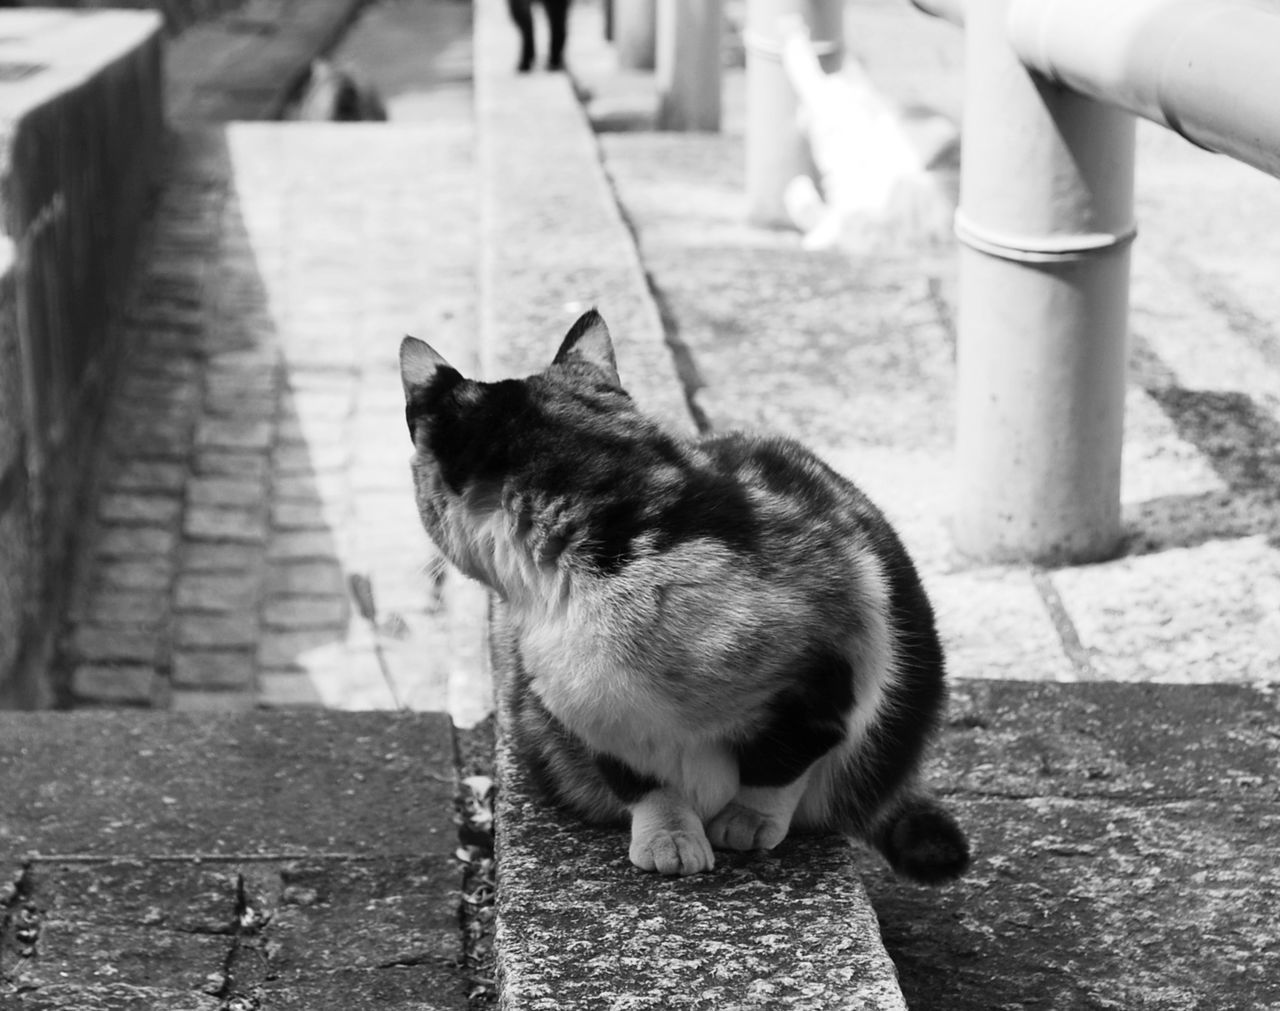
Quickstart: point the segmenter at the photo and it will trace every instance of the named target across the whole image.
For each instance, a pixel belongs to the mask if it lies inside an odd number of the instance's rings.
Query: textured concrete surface
[[[0,916],[0,1006],[13,1009],[168,1008],[461,1008],[466,1004],[456,969],[461,950],[456,909],[460,870],[451,858],[456,772],[452,725],[443,714],[335,714],[182,715],[116,712],[84,714],[8,714],[0,720]]]
[[[1190,1009],[1280,1007],[1280,968],[1274,910],[1280,891],[1273,839],[1280,822],[1280,742],[1276,696],[1243,686],[1102,684],[1044,685],[970,682],[958,687],[934,773],[975,835],[976,864],[967,879],[932,894],[903,888],[869,862],[861,868],[912,1011],[1009,1007]]]

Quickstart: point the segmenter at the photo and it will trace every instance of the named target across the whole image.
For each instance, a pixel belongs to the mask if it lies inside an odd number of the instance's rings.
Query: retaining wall
[[[110,321],[127,280],[163,139],[162,18],[152,11],[71,11],[33,9],[0,11],[0,34],[6,41],[0,71],[0,703],[34,705],[43,701],[24,672],[40,669],[46,657],[98,421],[117,350]]]

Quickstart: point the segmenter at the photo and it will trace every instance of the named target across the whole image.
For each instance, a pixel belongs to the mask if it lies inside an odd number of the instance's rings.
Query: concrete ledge
[[[0,693],[10,701],[33,703],[5,683],[17,668],[40,666],[48,646],[35,632],[53,612],[97,418],[113,362],[110,316],[125,287],[162,138],[161,19],[152,12],[25,10],[0,11],[0,32],[6,39],[0,67],[0,226],[6,247],[0,263],[0,365],[5,373],[0,399],[0,543],[27,547],[4,555],[7,563],[0,603]]]
[[[460,1011],[467,1003],[457,966],[461,942],[457,916],[460,870],[453,859],[456,764],[452,724],[442,714],[262,714],[194,716],[119,712],[83,714],[0,714],[0,964],[0,1006],[9,1009],[220,1009],[264,1007],[302,1011],[355,1011],[384,1007]]]
[[[769,857],[723,857],[715,873],[676,882],[644,874],[629,864],[625,831],[589,828],[536,802],[511,752],[500,745],[497,855],[499,870],[496,951],[501,1006],[511,1011],[593,1009],[752,1008],[903,1009],[893,965],[880,942],[876,921],[842,839],[821,838],[790,842]],[[581,311],[596,304],[611,327],[622,380],[645,410],[686,433],[694,426],[637,249],[602,168],[594,134],[565,74],[515,74],[518,40],[501,0],[480,0],[476,9],[476,92],[482,202],[482,361],[486,378],[525,374],[545,367],[566,330]],[[517,661],[505,644],[498,607],[493,635],[495,673],[501,679]]]

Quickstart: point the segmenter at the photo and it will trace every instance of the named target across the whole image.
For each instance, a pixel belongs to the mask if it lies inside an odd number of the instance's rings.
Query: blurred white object
[[[857,254],[938,246],[950,241],[955,207],[954,166],[945,164],[947,149],[955,150],[956,132],[951,123],[937,113],[919,114],[897,108],[880,94],[856,61],[848,57],[840,73],[827,74],[822,70],[802,20],[795,16],[782,25],[782,62],[799,100],[802,130],[808,135],[813,159],[821,180],[822,194],[806,174],[793,178],[784,192],[784,202],[794,224],[805,233],[804,247],[814,249],[838,247]]]

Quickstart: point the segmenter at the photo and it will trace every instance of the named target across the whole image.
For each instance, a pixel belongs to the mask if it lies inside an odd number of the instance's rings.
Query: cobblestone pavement
[[[488,702],[482,676],[484,596],[445,577],[414,514],[396,352],[404,332],[426,337],[464,368],[474,361],[475,192],[470,102],[431,102],[431,120],[393,125],[238,123],[176,131],[144,258],[124,313],[126,357],[118,400],[108,418],[95,501],[85,534],[60,663],[62,695],[69,704],[140,704],[189,710],[318,704],[348,708],[450,709],[463,724],[482,716]]]

